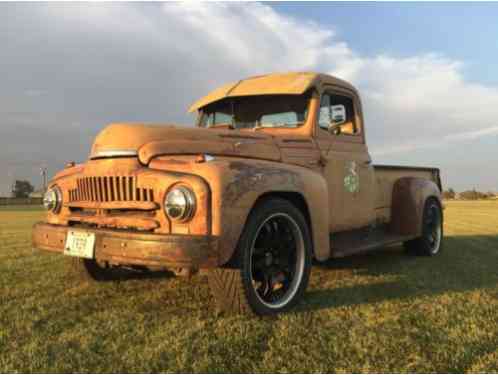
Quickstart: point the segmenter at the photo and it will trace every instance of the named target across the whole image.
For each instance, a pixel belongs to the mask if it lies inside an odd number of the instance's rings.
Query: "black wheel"
[[[238,313],[254,313],[258,315],[269,315],[288,310],[297,302],[304,292],[308,284],[312,259],[312,244],[307,223],[302,213],[288,201],[275,198],[271,198],[258,205],[250,215],[237,246],[234,265],[211,270],[208,274],[209,283],[217,305],[220,310]]]
[[[73,257],[68,260],[70,268],[69,272],[74,275],[78,279],[88,281],[101,281],[108,280],[112,278],[112,271],[108,268],[93,259],[88,259]]]
[[[422,236],[413,240],[404,243],[405,249],[410,253],[425,256],[435,256],[442,250],[443,240],[443,215],[441,207],[438,201],[434,198],[430,198],[425,202],[422,224]]]

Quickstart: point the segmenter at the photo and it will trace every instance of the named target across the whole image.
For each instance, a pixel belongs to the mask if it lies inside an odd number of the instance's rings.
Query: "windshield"
[[[230,128],[241,129],[276,128],[276,127],[295,128],[301,125],[305,122],[307,115],[310,96],[306,94],[304,95],[266,95],[228,98],[205,107],[202,111],[200,125],[202,127],[221,127],[225,126]]]

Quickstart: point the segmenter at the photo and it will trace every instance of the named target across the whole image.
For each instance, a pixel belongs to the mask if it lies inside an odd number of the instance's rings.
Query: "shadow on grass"
[[[291,312],[308,312],[326,309],[376,303],[392,300],[404,300],[413,298],[443,294],[447,292],[461,292],[498,286],[498,273],[495,268],[498,263],[498,236],[456,236],[446,237],[443,251],[435,257],[412,256],[405,253],[401,246],[391,246],[368,253],[332,260],[314,265],[311,278],[312,288],[308,289],[302,302]],[[167,271],[155,271],[115,269],[106,281],[125,282],[129,280],[153,280],[174,278],[174,273]],[[367,283],[356,284],[358,277],[367,276]],[[184,290],[197,290],[196,286],[192,285]],[[339,286],[333,286],[336,281]]]
[[[135,280],[144,280],[163,279],[167,279],[175,277],[174,273],[166,269],[162,270],[156,270],[152,271],[145,268],[144,269],[136,268],[138,269],[124,268],[112,268],[107,270],[105,279],[101,280],[101,282],[121,282]]]
[[[446,237],[443,251],[435,257],[420,257],[407,255],[401,246],[383,248],[373,252],[339,259],[333,259],[327,262],[315,265],[315,269],[318,273],[314,290],[308,290],[304,298],[304,303],[298,307],[297,311],[311,311],[336,307],[343,307],[374,303],[379,303],[384,301],[436,295],[452,292],[462,292],[485,288],[490,288],[498,286],[498,273],[495,268],[498,263],[498,236],[457,236]],[[330,284],[329,272],[349,270],[353,275],[373,277],[372,283],[333,288],[321,287],[319,279],[324,278]],[[348,277],[347,273],[341,281]]]

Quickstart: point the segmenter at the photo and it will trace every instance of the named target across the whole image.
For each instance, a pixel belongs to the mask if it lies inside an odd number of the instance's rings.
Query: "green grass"
[[[43,211],[44,209],[42,205],[0,205],[0,211]]]
[[[293,312],[273,318],[253,318],[218,315],[214,312],[205,277],[197,276],[190,280],[158,274],[145,278],[131,278],[97,285],[83,284],[71,278],[62,256],[39,254],[31,251],[30,226],[44,215],[39,211],[1,209],[0,214],[0,372],[368,372],[498,372],[498,202],[448,202],[446,212],[446,239],[444,252],[434,258],[412,257],[405,255],[399,245],[373,253],[335,261],[313,268],[310,286],[302,303]]]

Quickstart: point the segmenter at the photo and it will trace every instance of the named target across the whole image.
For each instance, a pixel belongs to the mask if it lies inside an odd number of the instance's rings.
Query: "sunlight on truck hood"
[[[206,153],[214,155],[237,156],[276,161],[281,160],[280,150],[274,141],[272,136],[262,133],[243,133],[225,129],[209,129],[170,125],[120,124],[111,124],[102,130],[97,136],[92,147],[90,158],[127,157],[138,156],[141,163],[148,164],[155,156],[168,155],[195,154]]]

